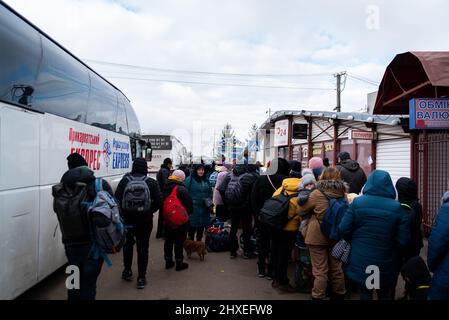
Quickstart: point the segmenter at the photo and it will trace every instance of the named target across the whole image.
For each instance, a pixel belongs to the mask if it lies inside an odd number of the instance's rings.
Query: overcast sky
[[[205,137],[213,141],[214,129],[217,137],[225,122],[231,123],[240,138],[245,139],[252,123],[261,124],[267,117],[266,110],[290,109],[331,110],[335,107],[335,80],[332,74],[339,71],[347,71],[354,76],[379,83],[385,68],[397,53],[416,50],[449,50],[449,36],[446,23],[449,2],[444,0],[410,1],[318,1],[264,1],[162,0],[158,1],[118,0],[5,0],[11,6],[121,89],[131,101],[139,118],[144,133],[190,132],[201,127]],[[348,77],[342,96],[342,111],[358,111],[366,105],[366,93],[378,90],[375,85]],[[92,60],[127,65],[149,67],[145,69],[99,63]],[[160,69],[207,72],[201,73],[170,72]],[[258,76],[225,75],[207,73],[253,74]],[[194,84],[190,82],[217,83],[221,85]],[[295,76],[261,76],[278,74]]]

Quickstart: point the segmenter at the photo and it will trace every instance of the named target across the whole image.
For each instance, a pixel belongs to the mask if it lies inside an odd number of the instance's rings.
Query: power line
[[[156,72],[151,73],[143,72],[135,72],[104,70],[98,70],[103,74],[109,74],[109,77],[114,77],[141,76],[145,77],[147,76],[152,77],[156,77],[160,76],[164,77],[166,76],[170,77],[176,76],[177,80],[182,81],[184,77],[187,77],[187,80],[195,80],[204,81],[205,79],[210,80],[225,81],[229,81],[244,80],[250,83],[261,84],[265,84],[269,85],[275,81],[279,81],[279,84],[286,85],[298,85],[302,83],[289,80],[284,80],[269,78],[254,79],[254,78],[247,79],[241,78],[230,78],[226,77],[212,78],[206,78],[202,75],[188,75],[184,74],[176,75],[169,75],[159,74]]]
[[[348,74],[348,77],[364,82],[374,86],[379,86],[379,83],[372,80],[366,79],[367,78],[362,78],[358,76],[354,76],[353,74]]]
[[[321,73],[299,74],[258,74],[236,73],[212,72],[204,71],[182,70],[170,69],[150,67],[116,63],[97,60],[88,59],[84,59],[84,61],[100,64],[113,66],[117,66],[129,68],[150,70],[162,72],[179,73],[195,74],[216,75],[235,76],[258,77],[300,77],[327,76],[331,76],[331,73]]]
[[[374,83],[378,83],[378,81],[370,79],[366,77],[362,76],[358,74],[355,74],[351,72],[349,73],[352,74],[352,75],[362,79],[366,81],[372,82]]]
[[[142,78],[127,77],[107,76],[104,77],[115,79],[134,80],[144,81],[165,82],[181,83],[188,84],[212,85],[223,86],[251,87],[262,88],[286,89],[303,90],[316,90],[329,91],[333,91],[336,89],[332,88],[306,87],[289,87],[277,86],[251,85],[247,84],[225,83],[200,82],[192,81],[170,80],[164,79]]]

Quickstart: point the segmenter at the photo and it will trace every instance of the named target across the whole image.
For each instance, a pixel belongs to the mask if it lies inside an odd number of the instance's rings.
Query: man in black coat
[[[183,225],[176,228],[172,227],[166,223],[164,227],[165,231],[164,256],[166,263],[166,269],[171,269],[175,264],[173,260],[173,248],[175,253],[176,269],[177,272],[188,268],[188,264],[183,262],[184,257],[183,254],[183,244],[186,239],[189,226],[188,222]],[[184,186],[185,174],[182,170],[175,170],[171,176],[170,175],[166,184],[163,193],[163,197],[164,201],[172,192],[177,185],[176,196],[177,197],[189,216],[193,213],[193,202],[187,188]]]
[[[123,249],[124,269],[122,276],[123,280],[131,281],[133,277],[131,269],[132,265],[134,244],[136,243],[137,247],[138,276],[137,283],[137,288],[142,289],[146,286],[146,272],[148,263],[149,247],[149,241],[153,226],[153,214],[162,207],[162,194],[157,181],[147,176],[148,170],[146,159],[138,158],[134,160],[131,173],[126,174],[118,184],[115,195],[122,210],[125,224],[127,226],[126,241]],[[145,181],[149,189],[151,200],[151,206],[149,212],[127,213],[123,208],[123,199],[125,188],[129,182],[128,175],[135,177],[146,177]]]
[[[169,175],[170,177],[171,171],[173,166],[172,161],[170,158],[165,158],[162,164],[160,169],[157,174],[156,179],[159,185],[160,190],[162,191],[165,189],[165,185],[168,180]],[[162,214],[158,214],[158,222],[156,234],[156,238],[163,238],[164,236],[164,231],[163,226],[164,226]]]
[[[354,193],[359,194],[361,191],[367,180],[366,174],[364,172],[357,161],[350,159],[350,154],[345,151],[338,153],[338,159],[339,163],[337,166],[337,168],[340,172],[342,178],[345,182],[349,184],[349,193]]]
[[[97,279],[101,271],[103,263],[103,258],[95,259],[90,253],[93,245],[89,225],[92,222],[87,215],[87,207],[82,207],[79,218],[83,221],[85,226],[83,233],[73,238],[67,237],[63,232],[62,239],[69,265],[77,265],[80,271],[80,289],[68,289],[68,300],[95,300]],[[96,196],[95,183],[96,178],[93,171],[90,170],[86,161],[79,153],[73,153],[67,157],[69,170],[65,172],[61,179],[61,183],[72,190],[77,182],[86,183],[87,193],[86,202],[93,202]],[[112,196],[114,195],[108,182],[102,179],[102,188]],[[59,221],[62,230],[66,230],[75,222],[70,219],[65,226],[65,221]],[[55,212],[60,216],[55,206]]]
[[[240,165],[235,165],[230,176],[224,177],[227,179],[232,180],[232,176],[239,177],[241,186],[241,190],[238,203],[227,203],[231,214],[231,224],[230,237],[231,241],[230,248],[230,254],[231,258],[236,258],[239,245],[237,237],[237,232],[241,222],[242,226],[243,245],[244,249],[243,258],[247,259],[251,257],[250,246],[250,242],[252,227],[252,219],[253,215],[250,203],[250,199],[252,187],[258,177],[256,170],[256,166],[251,164],[250,165],[238,164]],[[227,188],[232,188],[232,181],[228,181]],[[224,201],[228,202],[230,201],[226,200]]]
[[[284,158],[278,158],[273,160],[270,166],[272,168],[277,168],[276,172],[270,175],[261,175],[254,183],[251,194],[251,207],[256,219],[255,222],[257,231],[258,263],[259,277],[272,276],[272,266],[268,263],[268,270],[266,270],[266,259],[268,258],[270,250],[270,228],[266,225],[258,221],[258,216],[266,200],[272,197],[273,193],[281,186],[283,180],[289,177],[290,169],[289,163]]]

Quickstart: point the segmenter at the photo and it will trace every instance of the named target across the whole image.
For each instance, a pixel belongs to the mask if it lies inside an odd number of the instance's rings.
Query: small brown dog
[[[186,252],[189,260],[193,252],[196,252],[200,258],[201,261],[205,260],[204,259],[205,254],[207,254],[205,243],[200,241],[195,241],[187,239],[184,243],[183,246]]]

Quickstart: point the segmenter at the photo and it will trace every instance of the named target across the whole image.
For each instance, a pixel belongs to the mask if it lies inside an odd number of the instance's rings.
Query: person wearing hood
[[[244,249],[243,258],[249,259],[253,253],[249,251],[252,226],[252,220],[253,216],[250,204],[251,191],[254,184],[258,177],[256,171],[257,167],[253,164],[238,164],[233,167],[232,172],[229,176],[225,194],[225,201],[228,205],[231,217],[231,224],[230,237],[231,241],[230,248],[230,258],[236,258],[239,245],[237,235],[238,229],[241,223],[243,231],[242,235],[243,239],[243,247]],[[228,198],[229,194],[231,194],[233,198]],[[234,191],[230,193],[229,191]]]
[[[401,265],[398,249],[405,248],[409,244],[410,232],[409,221],[396,197],[396,192],[389,173],[382,170],[375,170],[370,175],[367,182],[362,191],[362,195],[354,199],[343,217],[339,226],[339,230],[343,238],[351,244],[351,250],[348,263],[345,268],[345,275],[360,287],[360,300],[373,300],[373,290],[366,288],[366,279],[372,275],[366,272],[368,267],[373,265],[378,267],[380,279],[377,293],[379,300],[393,300],[395,296],[395,288]]]
[[[170,269],[175,266],[175,262],[173,260],[173,248],[175,253],[176,271],[180,271],[188,268],[188,264],[183,262],[184,258],[183,253],[183,244],[186,239],[189,226],[189,221],[183,225],[173,229],[170,225],[166,224],[165,229],[164,255],[166,263],[166,269]],[[170,175],[166,184],[163,193],[163,197],[164,201],[172,192],[176,186],[176,196],[179,201],[186,211],[187,215],[191,215],[193,211],[193,203],[188,191],[184,184],[185,178],[185,173],[181,170],[175,170],[171,176]]]
[[[103,258],[94,259],[90,253],[93,245],[89,226],[92,222],[87,215],[87,207],[80,206],[79,225],[84,225],[84,228],[79,228],[82,230],[77,230],[78,235],[71,234],[70,236],[66,234],[64,230],[69,230],[71,225],[75,223],[74,216],[70,221],[58,220],[62,231],[62,240],[69,265],[74,265],[78,267],[80,271],[80,285],[79,289],[68,289],[68,300],[95,300],[97,279],[101,271],[103,263]],[[79,153],[72,153],[67,158],[69,170],[65,172],[60,181],[64,187],[73,190],[78,183],[82,183],[86,184],[87,194],[85,202],[93,202],[96,196],[95,182],[96,178],[93,171],[89,169],[86,161]],[[113,197],[113,192],[107,181],[102,179],[102,188]],[[58,218],[64,216],[64,213],[58,211],[58,206],[54,206],[54,210],[58,214]],[[55,195],[55,203],[58,201]]]
[[[409,178],[401,177],[396,183],[396,188],[398,195],[398,199],[405,211],[409,215],[410,227],[410,243],[404,250],[402,253],[404,259],[404,263],[408,261],[411,258],[420,255],[421,248],[423,247],[423,236],[421,231],[422,225],[422,208],[418,198],[418,188],[415,182]]]
[[[339,171],[334,168],[326,168],[322,172],[316,185],[316,189],[311,192],[307,201],[298,209],[302,213],[310,213],[311,217],[309,220],[305,234],[305,243],[309,250],[311,259],[314,281],[312,291],[312,299],[317,300],[325,299],[328,280],[329,278],[336,299],[343,299],[346,292],[344,275],[341,262],[336,259],[331,255],[331,251],[334,244],[321,232],[320,225],[329,206],[329,202],[328,198],[339,198],[344,197],[347,190],[347,186],[341,178]]]
[[[272,197],[274,192],[279,188],[280,188],[284,179],[288,178],[290,171],[290,166],[286,159],[278,158],[270,162],[267,173],[258,177],[253,186],[251,194],[251,207],[255,217],[255,223],[257,230],[256,237],[258,252],[258,276],[262,278],[266,276],[270,279],[272,276],[272,264],[269,262],[267,266],[267,259],[269,258],[271,237],[270,234],[270,227],[258,221],[258,216],[266,200]]]
[[[442,196],[442,204],[439,212],[436,218],[435,224],[432,229],[428,242],[428,252],[427,261],[430,271],[433,272],[433,278],[430,285],[430,289],[428,294],[429,300],[449,300],[449,190]]]
[[[132,281],[133,277],[132,268],[134,245],[136,243],[137,251],[137,262],[138,266],[137,289],[143,289],[147,282],[146,277],[149,255],[149,242],[153,226],[153,214],[162,208],[162,193],[156,180],[147,176],[148,172],[147,161],[142,158],[136,158],[133,162],[131,172],[126,174],[119,183],[116,190],[115,195],[122,210],[125,224],[128,227],[126,235],[126,241],[123,248],[123,253],[124,269],[122,273],[122,279],[128,281]],[[123,198],[126,187],[132,178],[143,178],[149,190],[151,204],[149,210],[135,214],[127,212],[123,208]],[[161,210],[159,215],[162,216]]]
[[[349,193],[354,193],[359,194],[367,180],[366,176],[363,170],[360,166],[358,162],[354,160],[351,160],[349,153],[345,151],[338,153],[338,163],[337,168],[340,172],[343,180],[349,184]]]
[[[162,163],[160,169],[157,174],[156,177],[161,193],[165,188],[165,184],[167,181],[171,171],[173,167],[172,160],[169,158],[165,158]],[[157,227],[156,236],[157,239],[165,237],[164,236],[164,228],[163,230],[164,225],[163,218],[162,214],[158,214],[158,223]]]
[[[225,178],[230,172],[231,168],[231,164],[225,164],[221,167],[221,171],[217,175],[215,187],[213,193],[213,202],[215,206],[216,213],[216,217],[221,221],[223,222],[229,219],[230,215],[226,205],[224,204],[223,197],[219,190],[221,185],[223,182]]]
[[[293,178],[298,178],[300,179],[302,177],[301,172],[301,164],[299,161],[295,160],[290,160],[288,162],[290,166],[290,172],[289,176]]]
[[[188,235],[190,240],[195,240],[195,234],[197,241],[201,241],[203,237],[205,227],[210,226],[210,212],[211,208],[206,205],[208,201],[206,199],[212,199],[212,189],[205,174],[205,166],[202,164],[195,165],[191,174],[185,181],[185,185],[193,202],[193,214],[189,217],[190,225]]]

